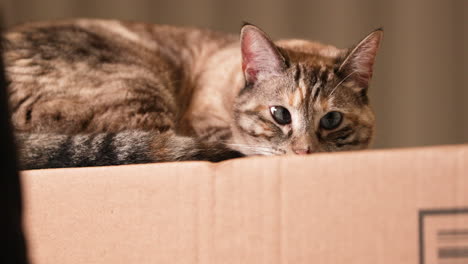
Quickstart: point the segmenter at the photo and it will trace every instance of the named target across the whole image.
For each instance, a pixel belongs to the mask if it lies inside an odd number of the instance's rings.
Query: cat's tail
[[[100,166],[145,163],[173,161],[202,160],[217,162],[224,160],[244,156],[239,152],[231,149],[220,143],[204,143],[194,138],[177,136],[172,133],[167,133],[136,131],[126,131],[117,133],[107,133],[72,135],[17,133],[17,141],[20,157],[20,165],[22,169],[60,168],[70,167]]]

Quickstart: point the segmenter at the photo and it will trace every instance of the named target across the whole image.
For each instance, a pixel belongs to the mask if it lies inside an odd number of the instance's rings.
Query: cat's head
[[[304,154],[318,152],[363,149],[368,147],[373,137],[375,123],[374,114],[370,106],[367,93],[377,51],[384,32],[380,29],[371,33],[352,49],[342,49],[302,40],[289,40],[273,43],[269,37],[257,27],[248,24],[242,27],[241,36],[242,69],[245,77],[245,85],[236,99],[234,110],[235,122],[234,128],[235,148],[248,155]]]

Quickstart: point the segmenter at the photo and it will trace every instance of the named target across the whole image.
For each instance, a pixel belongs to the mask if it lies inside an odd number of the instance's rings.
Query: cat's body
[[[277,42],[278,47],[273,45],[266,35],[254,26],[244,25],[241,42],[233,35],[198,29],[101,20],[73,20],[58,22],[28,24],[14,28],[5,34],[4,55],[9,86],[12,120],[19,138],[24,168],[106,165],[160,161],[200,159],[216,161],[243,155],[301,153],[366,148],[371,138],[374,124],[373,114],[368,104],[366,92],[380,36],[372,38],[367,53],[358,58],[367,60],[360,64],[347,67],[354,60],[352,52],[312,42],[293,40]],[[320,131],[320,119],[331,110],[339,111],[347,118],[340,118],[340,127]],[[279,124],[273,114],[273,106],[284,106],[288,109],[289,123]],[[355,67],[365,67],[362,79]]]
[[[166,131],[173,128],[178,134],[191,134],[192,126],[189,114],[199,110],[194,106],[203,105],[218,114],[220,120],[228,120],[230,114],[217,103],[224,98],[220,96],[215,100],[205,100],[197,97],[198,90],[216,87],[219,93],[225,94],[224,88],[241,89],[242,81],[238,80],[236,85],[230,85],[234,81],[226,75],[221,75],[214,80],[210,68],[224,67],[234,69],[230,64],[237,64],[241,78],[240,63],[240,51],[238,47],[228,48],[237,45],[235,36],[223,35],[196,29],[188,29],[166,26],[156,26],[108,21],[80,20],[67,22],[56,22],[49,25],[36,24],[24,27],[7,36],[11,44],[6,46],[7,71],[13,82],[11,86],[11,105],[13,109],[13,120],[17,131],[30,132],[84,133],[95,132],[117,132],[128,129],[157,130]],[[224,48],[228,51],[228,60],[211,61]]]

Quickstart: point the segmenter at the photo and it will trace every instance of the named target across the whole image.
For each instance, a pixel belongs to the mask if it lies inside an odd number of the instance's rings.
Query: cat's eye
[[[343,118],[342,113],[335,111],[331,111],[324,115],[320,120],[320,125],[323,129],[330,130],[337,128],[341,123]]]
[[[282,125],[286,125],[291,123],[291,115],[289,111],[285,108],[281,106],[271,106],[270,108],[270,112],[273,118],[278,124]]]

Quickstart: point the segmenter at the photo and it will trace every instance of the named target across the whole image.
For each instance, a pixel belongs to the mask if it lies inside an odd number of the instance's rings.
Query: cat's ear
[[[367,89],[370,80],[372,76],[373,71],[373,67],[378,49],[381,41],[383,37],[383,29],[377,29],[364,38],[364,39],[351,50],[343,61],[338,70],[343,76],[349,80],[354,80],[359,88]]]
[[[255,26],[250,24],[246,24],[242,27],[240,36],[242,59],[242,68],[245,78],[248,83],[253,83],[259,80],[271,77],[271,76],[280,75],[286,67],[285,59],[273,42],[262,30]]]

